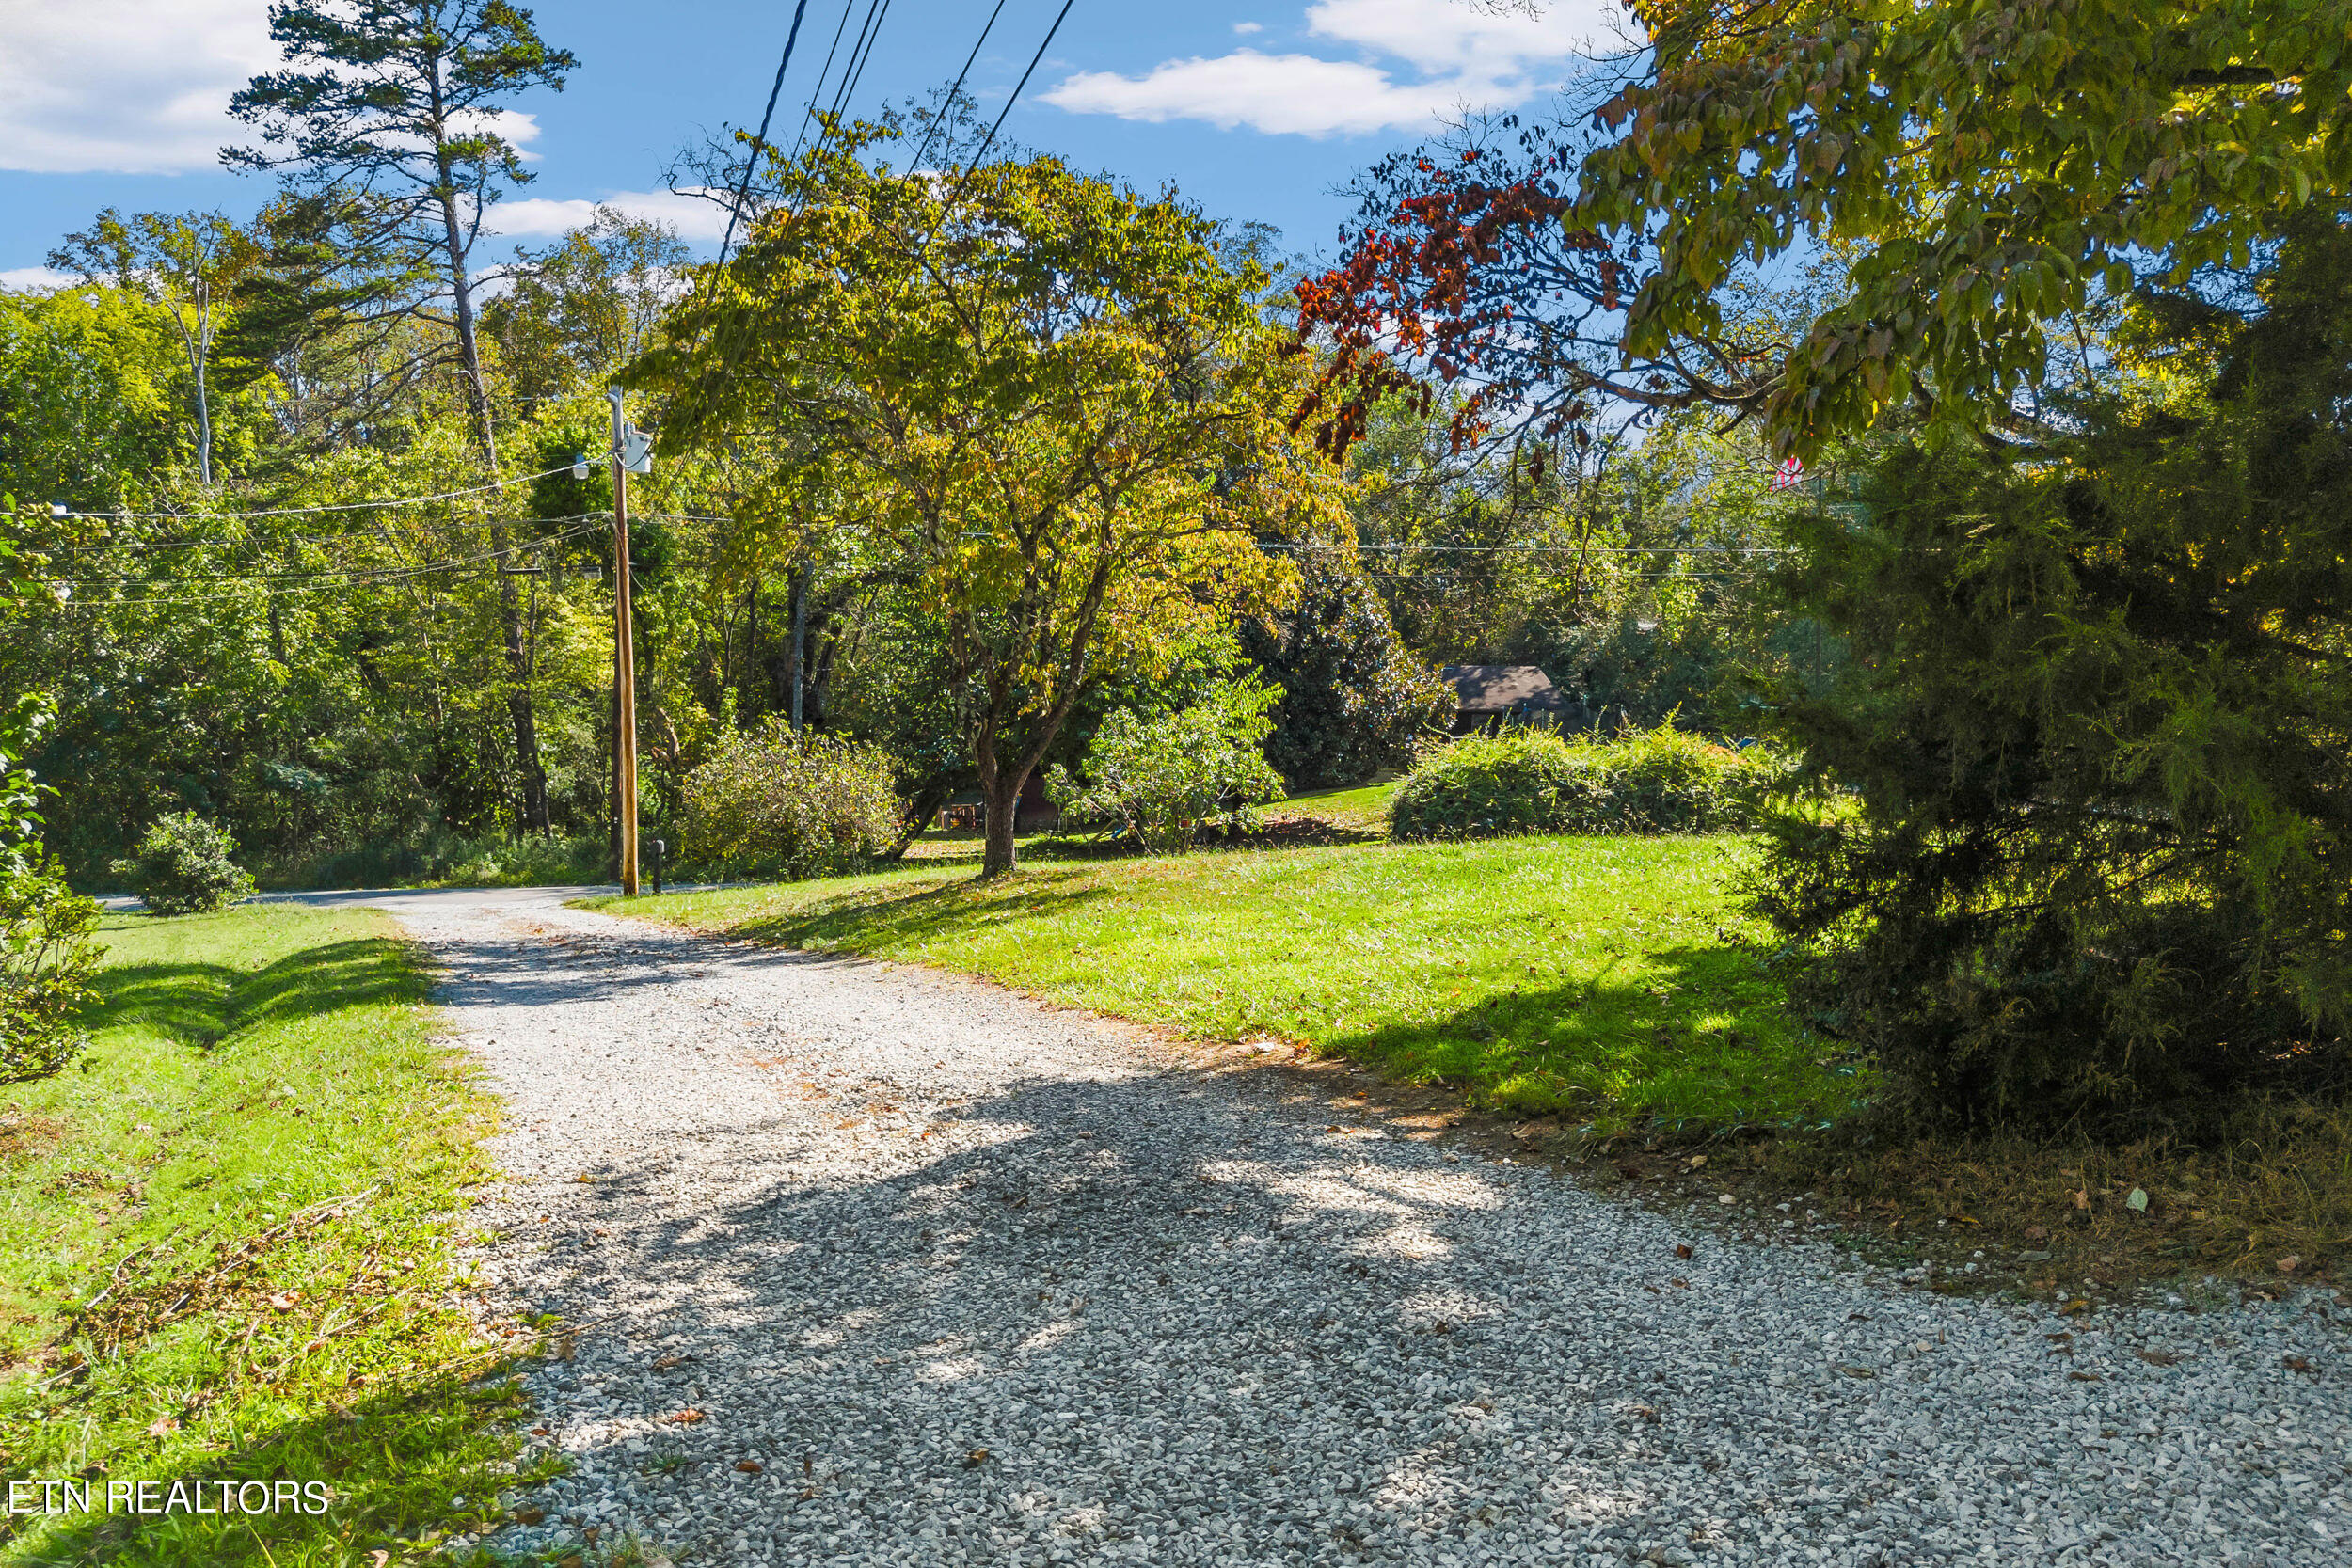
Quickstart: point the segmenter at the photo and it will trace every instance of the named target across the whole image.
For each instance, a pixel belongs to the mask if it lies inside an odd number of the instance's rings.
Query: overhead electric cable
[[[940,118],[951,110],[970,71],[1007,0],[996,0],[996,4],[941,106],[941,117],[935,117],[927,130],[925,139],[908,168],[910,174],[920,168],[923,159],[927,156],[940,123]]]
[[[797,160],[810,124],[814,121],[818,98],[821,94],[824,83],[829,77],[850,18],[855,9],[856,0],[844,0],[841,19],[825,59],[821,65],[818,81],[811,88],[804,110],[803,119],[797,130],[792,151],[787,156],[787,163]],[[872,0],[868,0],[870,16]]]
[[[599,516],[592,522],[496,550],[484,550],[409,566],[372,566],[355,571],[298,571],[294,574],[211,574],[172,578],[86,578],[78,583],[69,580],[69,588],[126,588],[143,583],[276,583],[260,597],[275,593],[301,593],[317,588],[389,583],[513,555],[523,555],[565,540],[601,531],[608,524]],[[113,599],[71,599],[68,609],[88,609],[99,604],[202,604],[219,599],[245,599],[252,594],[199,594],[196,597],[117,597]]]
[[[1074,4],[1074,0],[1064,0],[1064,4],[1029,65],[1023,74],[980,148],[975,153],[971,164],[964,172],[963,179],[968,180],[977,163],[993,144],[1005,120],[1019,99],[1027,82],[1051,44],[1060,26]]]
[[[808,0],[798,0],[767,103],[748,157],[742,181],[734,202],[730,203],[728,224],[723,241],[718,265],[723,268],[734,232],[748,193],[794,50]]]
[[[395,498],[391,499],[242,511],[167,512],[138,512],[125,511],[95,512],[67,511],[62,515],[91,520],[156,519],[196,520],[201,518],[243,518],[372,510],[431,503],[499,490],[569,470],[573,465],[567,463],[558,467],[465,489],[422,496]]]

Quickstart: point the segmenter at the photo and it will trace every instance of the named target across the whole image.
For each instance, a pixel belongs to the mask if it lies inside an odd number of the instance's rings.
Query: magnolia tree
[[[850,128],[773,174],[786,190],[724,272],[704,274],[629,379],[660,394],[669,450],[752,448],[776,453],[776,487],[788,491],[819,467],[859,499],[848,525],[942,640],[940,671],[988,806],[983,876],[1013,868],[1015,802],[1079,701],[1112,670],[1149,678],[1211,626],[1288,600],[1295,573],[1256,545],[1259,532],[1343,527],[1344,481],[1322,459],[1295,448],[1284,426],[1303,365],[1259,309],[1263,275],[1222,259],[1216,226],[1170,198],[1148,198],[1045,157],[977,166],[959,181],[896,173],[882,158],[889,129]]]

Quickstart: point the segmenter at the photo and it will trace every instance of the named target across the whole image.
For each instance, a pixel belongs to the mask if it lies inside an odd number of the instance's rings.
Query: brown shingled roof
[[[1444,667],[1439,673],[1457,692],[1457,711],[1470,714],[1503,713],[1514,710],[1554,711],[1563,705],[1562,693],[1537,666],[1463,665]]]

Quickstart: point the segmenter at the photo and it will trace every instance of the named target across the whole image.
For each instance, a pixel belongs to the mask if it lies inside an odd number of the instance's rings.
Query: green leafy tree
[[[252,238],[221,214],[138,214],[126,221],[115,208],[103,210],[88,230],[70,235],[50,256],[51,264],[144,296],[160,309],[179,339],[191,380],[200,483],[209,489],[214,483],[214,433],[210,381],[215,346],[237,282],[258,261],[258,247]]]
[[[443,288],[410,303],[411,315],[437,322],[441,300],[485,464],[496,471],[499,444],[477,320],[473,254],[501,196],[532,178],[500,120],[514,98],[534,87],[559,91],[577,58],[542,41],[530,12],[501,0],[358,0],[349,6],[274,5],[270,35],[283,49],[288,68],[256,77],[230,100],[230,114],[258,130],[260,145],[225,148],[221,159],[232,168],[277,172],[293,191],[319,204],[361,253],[383,258],[407,277],[437,272]],[[509,579],[500,579],[500,604],[507,657],[506,694],[522,778],[519,821],[526,831],[546,832],[550,826],[519,594]],[[440,355],[431,339],[422,339],[411,366]],[[508,546],[502,525],[489,531],[495,548]]]
[[[1406,651],[1375,588],[1337,546],[1302,551],[1300,591],[1295,604],[1279,616],[1247,618],[1239,628],[1241,650],[1281,691],[1265,753],[1294,790],[1365,781],[1382,768],[1406,764],[1417,737],[1442,732],[1454,714],[1454,695],[1438,674]]]
[[[676,447],[721,450],[747,438],[844,468],[867,504],[859,528],[946,635],[946,672],[989,812],[983,876],[1014,868],[1014,802],[1079,703],[1114,668],[1146,667],[1195,627],[1285,593],[1290,572],[1255,547],[1254,522],[1336,505],[1337,477],[1289,448],[1282,419],[1298,372],[1257,310],[1258,278],[1225,266],[1215,226],[1171,198],[1148,199],[1047,158],[984,165],[952,184],[894,173],[873,151],[882,134],[862,129],[831,138],[780,178],[797,196],[777,201],[723,275],[705,275],[631,379],[666,396],[665,437]]]
[[[2177,285],[2207,265],[2245,265],[2266,243],[2280,214],[2352,188],[2352,48],[2341,2],[2144,0],[2106,6],[1851,3],[1847,0],[1639,0],[1632,9],[1648,44],[1640,71],[1595,117],[1614,136],[1585,158],[1564,230],[1636,243],[1647,264],[1625,281],[1623,350],[1630,357],[1666,356],[1675,342],[1725,341],[1725,284],[1740,269],[1824,243],[1847,247],[1848,275],[1785,357],[1713,368],[1718,389],[1804,449],[1913,404],[1966,428],[2004,421],[2016,396],[2044,375],[2046,327],[2128,289],[2137,270]]]
[[[599,207],[592,222],[540,251],[520,250],[512,288],[484,309],[484,330],[500,347],[500,363],[518,401],[526,410],[585,387],[600,391],[613,374],[646,345],[668,303],[668,292],[691,260],[691,250],[669,226]]]

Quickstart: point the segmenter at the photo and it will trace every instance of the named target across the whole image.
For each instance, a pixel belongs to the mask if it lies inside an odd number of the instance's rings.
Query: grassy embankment
[[[219,1481],[324,1481],[333,1497],[326,1512],[10,1516],[0,1528],[0,1562],[312,1565],[417,1560],[450,1531],[494,1517],[497,1487],[514,1484],[520,1397],[504,1382],[485,1382],[484,1339],[452,1300],[451,1218],[486,1168],[476,1146],[495,1112],[464,1062],[437,1042],[420,958],[380,913],[248,906],[217,915],[165,920],[113,917],[91,1050],[58,1078],[0,1089],[0,1474],[10,1480],[73,1477],[120,1481],[207,1482],[208,1507],[219,1504]]]
[[[1564,1118],[1599,1175],[1634,1180],[1663,1198],[1815,1196],[1880,1242],[1944,1251],[2035,1290],[2098,1290],[2202,1268],[2287,1280],[2309,1277],[2352,1245],[2352,1119],[2334,1107],[2249,1105],[2228,1147],[2183,1147],[2158,1134],[2127,1146],[2003,1137],[1850,1140],[1842,1135],[1875,1087],[1868,1065],[1798,1027],[1762,955],[1763,931],[1739,910],[1731,881],[1746,847],[1739,839],[1556,837],[1414,846],[1375,843],[1290,850],[1215,850],[1165,859],[1036,859],[1020,877],[983,886],[964,860],[916,862],[879,875],[639,900],[632,912],[742,938],[881,957],[975,973],[1043,997],[1215,1038],[1280,1037],[1375,1066],[1391,1079],[1450,1086],[1476,1107]],[[1391,784],[1298,799],[1273,809],[1368,834],[1381,823]]]

